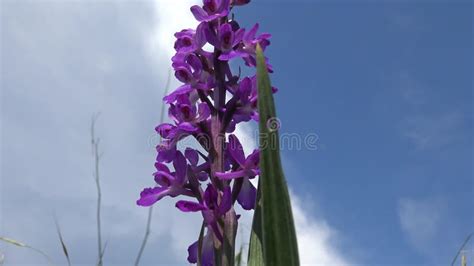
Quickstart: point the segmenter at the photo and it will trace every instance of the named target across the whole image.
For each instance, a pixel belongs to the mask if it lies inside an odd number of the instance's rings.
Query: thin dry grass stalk
[[[101,113],[96,113],[98,114],[93,115],[91,125],[91,143],[94,162],[94,173],[93,175],[96,183],[97,193],[97,207],[96,214],[97,222],[97,226],[98,256],[98,260],[97,265],[102,266],[103,264],[102,260],[104,253],[102,242],[101,221],[101,203],[102,195],[101,191],[99,170],[100,160],[102,155],[99,151],[100,138],[96,138],[95,133],[95,126],[98,119]]]

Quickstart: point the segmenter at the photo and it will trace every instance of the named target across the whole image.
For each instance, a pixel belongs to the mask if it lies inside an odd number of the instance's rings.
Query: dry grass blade
[[[100,182],[99,168],[101,155],[99,152],[99,147],[100,139],[95,137],[95,128],[96,122],[100,115],[100,113],[92,116],[91,129],[91,139],[92,151],[94,159],[94,178],[96,183],[97,193],[97,209],[96,213],[97,221],[97,229],[98,239],[97,237],[98,245],[98,266],[103,266],[102,257],[103,251],[102,244],[101,221],[101,198],[102,198]]]
[[[135,262],[134,266],[138,266],[140,261],[146,245],[151,231],[151,223],[153,212],[153,206],[150,206],[148,212],[147,222],[146,227],[145,234],[143,239],[137,256]],[[164,95],[165,96],[167,95],[169,90],[171,77],[171,70],[168,71],[168,76],[165,88]],[[165,104],[163,103],[161,108],[160,119],[160,124],[164,122]],[[159,141],[161,142],[161,137],[160,135]]]
[[[58,235],[62,248],[64,254],[67,260],[69,266],[71,266],[71,263],[69,255],[66,244],[65,243],[61,232],[60,227],[56,218],[55,216],[54,218],[55,224]]]
[[[54,265],[53,261],[50,256],[49,256],[44,252],[38,249],[21,242],[10,238],[4,237],[0,237],[0,241],[6,242],[6,243],[14,245],[20,247],[32,250],[40,254],[45,258],[46,258],[51,265]]]
[[[98,264],[103,262],[103,257],[105,253],[105,251],[107,247],[108,241],[105,241],[103,248],[98,259]]]
[[[469,234],[466,238],[456,254],[456,255],[453,260],[451,264],[451,266],[454,266],[455,263],[460,254],[464,248],[470,240],[474,235],[474,232],[473,232]]]
[[[7,243],[15,245],[21,247],[27,247],[27,245],[18,241],[8,238],[4,237],[0,237],[0,241],[1,240]]]
[[[0,266],[4,265],[5,260],[5,256],[0,250]]]

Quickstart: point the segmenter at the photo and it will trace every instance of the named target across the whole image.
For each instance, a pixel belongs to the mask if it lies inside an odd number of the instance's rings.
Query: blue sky
[[[273,34],[273,42],[268,54],[275,68],[274,83],[280,90],[277,101],[283,132],[300,133],[316,132],[319,136],[319,151],[285,151],[283,155],[291,161],[296,171],[289,181],[299,194],[309,190],[317,196],[319,206],[330,224],[341,231],[348,240],[344,248],[356,256],[363,253],[361,261],[372,265],[445,264],[452,258],[453,252],[467,233],[474,230],[473,173],[473,82],[472,3],[454,3],[445,1],[433,3],[419,1],[412,3],[393,1],[389,3],[354,2],[320,3],[256,3],[240,12],[245,21],[254,21],[257,16],[264,29]],[[426,215],[436,229],[426,232],[403,228],[400,221],[400,209],[409,204],[419,208],[413,215]]]
[[[250,5],[239,9],[236,14],[242,25],[248,27],[259,21],[262,31],[273,33],[272,44],[267,52],[274,67],[273,84],[279,88],[276,100],[282,133],[305,135],[316,133],[319,137],[316,150],[282,150],[288,180],[297,204],[300,248],[313,255],[305,258],[308,265],[445,265],[449,263],[466,235],[474,230],[473,119],[473,25],[472,3],[467,1],[385,1],[378,3],[370,1],[255,1]],[[53,212],[58,215],[74,261],[85,266],[94,261],[94,191],[88,132],[91,113],[102,111],[98,132],[103,142],[104,231],[109,242],[107,259],[111,265],[130,265],[143,233],[146,211],[135,206],[134,202],[141,188],[150,184],[155,154],[153,129],[158,119],[162,91],[167,75],[173,32],[192,22],[187,11],[190,1],[176,2],[156,1],[42,2],[8,0],[1,2],[1,123],[0,234],[22,240],[47,251],[58,261],[62,260],[51,217]],[[157,208],[153,233],[143,265],[154,265],[158,259],[165,265],[183,265],[183,250],[197,234],[200,217],[184,215],[174,210],[170,199]],[[6,265],[37,264],[38,256],[0,243],[0,251],[6,255]],[[239,133],[251,137],[252,129],[244,128]],[[248,137],[246,147],[254,145]]]

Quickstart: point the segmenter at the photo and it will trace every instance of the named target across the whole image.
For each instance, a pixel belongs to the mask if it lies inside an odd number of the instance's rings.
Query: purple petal
[[[164,97],[163,99],[166,103],[170,103],[174,102],[177,98],[179,96],[190,92],[194,89],[190,86],[191,85],[185,84],[174,91],[170,94]]]
[[[209,26],[208,23],[204,22],[203,22],[199,24],[196,30],[196,34],[194,36],[195,44],[198,48],[202,48],[206,43],[207,42],[206,37],[206,31],[209,30]]]
[[[169,187],[174,182],[175,178],[174,176],[169,173],[162,171],[156,171],[158,172],[154,173],[154,178],[155,182],[164,187]]]
[[[257,122],[259,121],[259,114],[256,112],[254,112],[251,116],[252,119]]]
[[[234,58],[238,57],[242,57],[247,56],[247,53],[239,51],[231,50],[230,52],[221,54],[219,57],[219,60],[224,61],[228,61]]]
[[[175,68],[175,77],[179,80],[184,83],[190,83],[193,79],[193,77],[190,71],[185,67],[181,67],[183,66]]]
[[[175,128],[176,127],[168,123],[164,123],[159,125],[155,128],[155,130],[160,136],[164,138],[168,138],[168,136],[171,131],[171,130]]]
[[[173,145],[169,142],[164,141],[159,145],[157,147],[158,154],[156,160],[158,162],[164,162],[168,163],[172,161],[174,159],[176,152],[176,145]]]
[[[200,172],[199,174],[198,172],[197,178],[201,181],[203,182],[207,180],[208,178],[208,174],[205,172]]]
[[[216,171],[215,176],[223,180],[229,180],[237,178],[243,177],[246,175],[246,171],[244,170],[238,170],[240,171],[227,172],[229,173],[217,172]]]
[[[179,112],[178,114],[178,109],[174,104],[170,104],[170,106],[168,110],[168,115],[175,123],[179,123],[180,119]]]
[[[173,67],[177,66],[182,65],[187,54],[185,53],[177,53],[171,58],[173,59],[171,59],[173,63]]]
[[[140,199],[135,203],[140,206],[150,206],[162,198],[167,195],[168,189],[169,188],[161,187],[157,187],[153,188],[145,188],[140,194]]]
[[[227,16],[229,12],[230,8],[230,0],[221,0],[220,3],[220,5],[218,9],[219,16],[222,17]]]
[[[250,1],[251,0],[234,0],[233,3],[235,6],[239,6],[248,4]]]
[[[250,95],[252,88],[252,82],[250,78],[246,77],[247,78],[242,79],[239,85],[238,95],[241,100],[242,101],[247,100]]]
[[[234,39],[233,46],[235,46],[240,43],[243,39],[244,33],[245,35],[245,30],[241,28],[242,29],[238,29],[235,33]]]
[[[233,157],[242,167],[245,162],[245,157],[242,145],[241,144],[237,137],[233,134],[232,133],[229,137],[228,149],[232,157]]]
[[[243,39],[246,44],[250,44],[255,38],[255,36],[258,30],[259,26],[258,22],[257,24],[254,25],[251,30],[250,30],[244,35]]]
[[[208,209],[206,207],[198,203],[193,202],[189,201],[181,200],[176,203],[176,207],[180,210],[184,212],[196,212]]]
[[[256,189],[253,185],[249,180],[248,178],[244,178],[240,193],[239,194],[237,200],[239,203],[245,210],[249,210],[254,209],[256,200]]]
[[[187,148],[185,151],[185,156],[191,164],[191,165],[196,166],[199,160],[199,156],[197,151],[191,148]]]
[[[193,53],[194,54],[189,54],[186,58],[186,62],[191,66],[194,72],[201,72],[203,66],[201,61],[198,57],[198,56]]]
[[[218,197],[218,193],[212,184],[208,184],[204,194],[204,200],[206,204],[206,205],[209,209],[213,209],[217,204]]]
[[[177,109],[177,113],[179,118],[179,122],[188,121],[196,116],[196,108],[193,106],[186,104],[184,104],[180,103]]]
[[[206,104],[208,103],[201,103],[198,105],[198,109],[199,117],[198,115],[197,121],[200,122],[207,119],[210,115],[210,113],[211,113],[208,105]]]
[[[263,33],[261,34],[260,34],[258,38],[260,41],[265,40],[267,40],[271,38],[273,36],[269,33]]]
[[[257,149],[253,151],[253,153],[248,156],[245,162],[245,168],[249,169],[253,169],[258,168],[259,162],[259,150]]]
[[[208,229],[206,234],[204,236],[202,242],[202,244],[201,265],[206,266],[210,266],[214,265],[214,248],[212,236],[211,231]],[[187,257],[188,262],[193,263],[197,263],[198,257],[199,259],[198,253],[199,243],[200,242],[196,241],[188,247],[188,259]]]
[[[184,29],[180,31],[175,33],[174,35],[176,38],[180,38],[188,36],[192,36],[193,35],[195,31],[192,29]]]
[[[196,50],[196,46],[192,44],[194,43],[194,42],[192,38],[192,35],[188,36],[183,36],[176,40],[174,46],[175,50],[180,53],[187,53],[185,54],[192,52]]]
[[[234,32],[233,32],[231,24],[227,23],[224,24],[219,27],[219,40],[221,48],[221,49],[226,51],[231,49],[234,43]]]
[[[235,131],[236,127],[236,121],[234,120],[232,120],[227,127],[226,132],[227,133],[231,133]]]
[[[182,122],[184,123],[180,123],[178,126],[179,129],[187,132],[194,132],[198,130],[198,128],[194,125],[188,122]]]
[[[211,30],[209,26],[204,30],[205,37],[207,41],[207,42],[213,46],[218,46],[218,39],[216,34],[214,30]],[[211,57],[213,57],[214,54],[212,53],[208,53],[208,58]]]
[[[164,171],[162,172],[170,173],[170,171],[168,167],[164,164],[160,162],[156,162],[155,164],[155,168],[159,171]]]
[[[187,258],[188,262],[193,263],[197,263],[198,257],[198,241],[196,241],[188,247],[187,252],[188,250],[188,256]]]
[[[200,21],[200,22],[204,21],[208,21],[209,17],[208,13],[203,9],[199,6],[197,5],[195,5],[190,8],[192,9],[190,9],[196,20]]]
[[[187,166],[185,157],[183,155],[181,152],[177,152],[176,155],[175,159],[173,161],[173,165],[175,169],[176,175],[176,183],[181,185],[185,183],[186,177],[186,166]]]

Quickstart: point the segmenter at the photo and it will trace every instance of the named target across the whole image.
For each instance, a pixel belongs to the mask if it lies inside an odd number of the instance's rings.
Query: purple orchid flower
[[[227,16],[230,10],[230,0],[203,0],[203,7],[196,5],[191,7],[191,11],[198,22],[206,21],[206,22],[210,21]]]
[[[234,171],[225,173],[221,172],[217,172],[216,176],[224,180],[230,180],[240,178],[242,178],[242,186],[239,194],[237,199],[239,203],[244,209],[248,210],[253,209],[255,205],[256,195],[256,189],[250,180],[259,174],[259,170],[258,166],[259,160],[259,152],[260,151],[256,150],[246,158],[245,157],[242,145],[238,139],[235,135],[230,135],[229,138],[228,149],[227,149],[231,156],[234,160],[236,166]]]
[[[227,61],[237,57],[243,58],[247,66],[256,67],[256,50],[257,42],[262,47],[262,51],[266,49],[266,47],[270,45],[270,41],[271,35],[267,33],[264,33],[256,37],[256,34],[259,28],[259,24],[257,23],[247,32],[242,36],[242,41],[238,47],[230,52],[221,54],[218,59],[222,60]],[[272,70],[271,66],[269,66],[269,70]]]
[[[210,229],[204,236],[202,242],[202,252],[201,256],[202,258],[201,265],[206,266],[210,266],[214,265],[214,248],[212,236]],[[197,263],[198,259],[198,241],[195,241],[193,244],[188,247],[188,258],[187,258],[190,263]]]
[[[198,203],[191,201],[181,200],[176,203],[176,207],[180,210],[184,212],[196,212],[201,211],[206,225],[207,225],[215,236],[221,241],[223,240],[223,236],[221,230],[218,225],[218,218],[222,216],[229,211],[232,206],[232,198],[230,186],[225,188],[221,198],[221,202],[218,204],[219,192],[210,184],[209,184],[204,194],[204,199],[202,203]]]
[[[185,124],[187,129],[191,129],[188,123],[195,127],[192,128],[192,132],[198,130],[196,124],[206,120],[210,115],[210,109],[206,103],[200,103],[197,108],[194,104],[188,103],[179,103],[175,105],[171,104],[169,111],[169,116],[174,120],[177,125]]]
[[[140,198],[137,202],[138,205],[143,206],[150,206],[161,199],[166,196],[175,197],[179,195],[193,196],[194,194],[188,189],[184,188],[184,184],[186,183],[186,160],[181,152],[177,152],[175,159],[173,163],[176,170],[174,173],[171,173],[167,166],[158,162],[154,164],[157,170],[154,174],[155,182],[160,185],[153,188],[148,188],[142,191]]]

